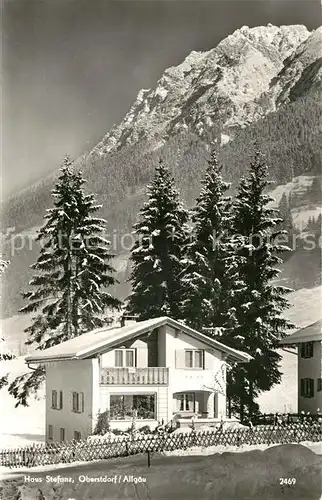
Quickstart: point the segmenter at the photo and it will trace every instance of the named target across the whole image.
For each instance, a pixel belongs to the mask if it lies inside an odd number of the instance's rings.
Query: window
[[[58,393],[56,390],[52,390],[52,409],[54,409],[61,410],[63,407],[63,392],[61,391],[59,391],[59,395],[58,397]]]
[[[318,392],[322,391],[322,378],[318,378],[317,381],[317,390]]]
[[[204,366],[204,351],[200,350],[185,350],[185,367],[188,368],[203,368]]]
[[[135,365],[135,350],[133,349],[117,349],[119,350],[115,350],[115,366],[118,367],[134,367]]]
[[[155,413],[156,409],[156,394],[133,394],[131,395],[110,395],[110,418],[114,420],[128,420],[132,419],[133,415],[133,411],[136,410],[138,419],[155,419],[156,417]]]
[[[65,440],[65,428],[60,428],[60,441],[64,442]]]
[[[301,379],[301,388],[300,386],[301,391],[300,393],[302,397],[309,398],[313,397],[314,395],[314,380],[309,378],[303,378],[305,379]]]
[[[76,413],[83,413],[84,411],[84,393],[73,392],[72,395],[72,411]]]
[[[187,393],[185,394],[181,394],[179,395],[178,404],[178,410],[181,411],[189,411],[194,412],[195,410],[195,394],[193,393]]]
[[[53,440],[53,426],[49,424],[48,427],[48,438],[49,440]]]
[[[52,390],[52,407],[53,409],[57,409],[58,404],[57,403],[57,392],[56,390]]]
[[[77,441],[81,440],[81,433],[78,431],[74,431],[74,440],[78,440]]]
[[[313,342],[308,342],[304,343],[301,343],[301,358],[312,358],[313,356]]]

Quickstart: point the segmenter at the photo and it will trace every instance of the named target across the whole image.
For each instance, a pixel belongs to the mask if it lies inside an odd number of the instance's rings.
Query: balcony
[[[134,368],[116,368],[101,368],[100,373],[100,384],[103,385],[168,385],[169,381],[169,372],[168,368],[162,367]]]

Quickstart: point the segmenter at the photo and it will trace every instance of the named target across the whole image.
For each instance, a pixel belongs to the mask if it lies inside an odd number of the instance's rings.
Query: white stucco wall
[[[165,348],[166,366],[170,367],[169,374],[169,392],[173,394],[178,392],[203,391],[215,390],[217,393],[209,398],[208,407],[209,415],[213,415],[215,408],[215,417],[226,417],[226,398],[225,394],[226,386],[226,368],[222,358],[222,352],[215,349],[209,348],[202,342],[195,339],[181,332],[176,331],[167,325],[164,335],[166,344]],[[200,349],[205,351],[205,369],[189,369],[176,367],[176,351],[181,350],[190,349]]]
[[[87,359],[89,360],[63,361],[55,363],[48,363],[46,366],[46,439],[48,439],[48,428],[49,424],[53,426],[53,441],[60,441],[60,428],[65,428],[65,441],[71,441],[74,437],[74,431],[81,432],[81,439],[91,434],[95,424],[99,400],[99,368],[97,359]],[[74,413],[72,410],[72,392],[84,393],[84,413]],[[60,410],[51,408],[52,400],[52,390],[56,390],[59,396],[59,391],[63,390],[63,409]]]
[[[176,350],[182,350],[191,348],[194,349],[201,349],[205,350],[205,369],[215,370],[219,367],[222,356],[221,352],[214,349],[208,348],[204,343],[193,338],[181,332],[179,332],[168,326],[167,325],[166,330],[165,340],[166,344],[165,348],[166,352],[166,366],[170,368],[176,368]]]
[[[317,392],[317,379],[322,377],[321,370],[322,365],[321,360],[322,351],[321,348],[321,341],[313,343],[313,358],[301,358],[301,344],[298,348],[298,409],[300,413],[302,411],[316,413],[318,408],[322,411],[322,391]],[[301,378],[309,378],[314,380],[314,397],[311,398],[301,397]]]

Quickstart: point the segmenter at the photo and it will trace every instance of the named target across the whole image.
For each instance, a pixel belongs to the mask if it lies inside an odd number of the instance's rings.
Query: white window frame
[[[84,413],[84,394],[83,392],[79,392],[73,391],[72,394],[72,412],[75,413]]]
[[[195,412],[196,404],[196,400],[195,393],[193,392],[186,392],[188,393],[179,394],[179,398],[177,399],[178,403],[178,412]],[[192,400],[192,409],[187,407]],[[181,409],[181,404],[183,407],[183,409]]]
[[[121,349],[116,349],[114,350],[115,362],[115,367],[118,368],[131,368],[136,367],[136,349],[131,349],[119,348]],[[133,365],[128,365],[126,362],[126,354],[127,352],[131,352],[133,356]],[[122,365],[120,366],[116,364],[116,355],[117,351],[118,353],[122,353]]]
[[[139,396],[137,397],[145,396],[149,396],[154,398],[154,413],[153,417],[149,418],[141,418],[138,414],[137,416],[138,420],[142,421],[146,421],[157,420],[158,409],[157,402],[157,393],[155,392],[142,392],[144,393],[139,392],[127,393],[118,392],[116,393],[111,393],[110,396],[110,403],[109,401],[110,409],[109,407],[110,416],[111,420],[116,421],[131,421],[133,417],[133,414],[129,415],[124,418],[114,419],[112,413],[111,402],[111,398],[114,397],[122,398],[130,396],[132,397]]]
[[[63,391],[58,391],[54,389],[51,393],[51,408],[57,410],[62,410],[63,408]]]
[[[202,349],[185,349],[184,351],[185,357],[185,361],[184,361],[186,370],[187,369],[197,369],[201,370],[204,369],[205,365],[205,351]],[[192,366],[188,366],[186,360],[186,356],[188,352],[191,352],[192,354]],[[201,366],[196,366],[196,353],[201,353],[201,360],[202,358]]]

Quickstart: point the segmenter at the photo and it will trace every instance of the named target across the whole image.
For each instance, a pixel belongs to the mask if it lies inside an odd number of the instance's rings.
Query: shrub
[[[94,433],[94,435],[103,435],[110,431],[111,430],[110,423],[110,414],[109,410],[104,411],[106,412],[99,412],[98,415],[97,421]]]

